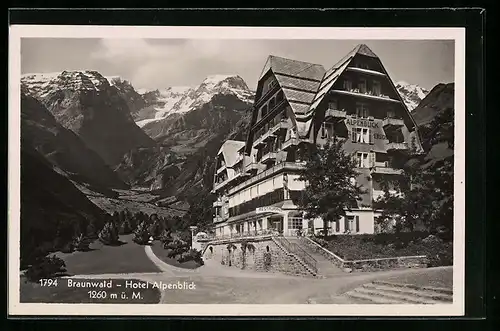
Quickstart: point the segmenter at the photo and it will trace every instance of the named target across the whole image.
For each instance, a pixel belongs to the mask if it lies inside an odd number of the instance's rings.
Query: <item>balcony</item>
[[[264,163],[275,162],[276,160],[276,152],[268,152],[262,156],[261,162]]]
[[[228,190],[228,194],[230,195],[244,188],[262,180],[279,172],[279,171],[286,170],[297,171],[303,169],[305,163],[299,162],[281,162],[266,170],[254,176],[232,188]]]
[[[287,150],[291,147],[294,146],[298,145],[299,141],[297,138],[291,138],[283,142],[282,149],[286,151]]]
[[[357,67],[347,67],[346,70],[351,71],[357,72],[374,75],[379,76],[385,76],[385,73],[369,69]]]
[[[286,120],[288,119],[282,119],[279,121],[270,129],[270,134],[276,134],[280,132],[281,131],[285,131],[289,129],[290,127],[290,123]]]
[[[404,172],[403,171],[402,169],[397,169],[389,167],[380,167],[376,166],[372,168],[371,168],[370,172],[373,176],[373,174],[386,175],[400,175]]]
[[[223,221],[224,219],[220,216],[215,216],[213,219],[213,223],[218,223]]]
[[[227,168],[225,167],[227,166],[223,165],[217,169],[216,174],[219,174]]]
[[[212,192],[216,192],[217,191],[228,184],[231,180],[231,179],[227,178],[229,179],[226,179],[222,181],[220,181],[214,184],[214,187]]]
[[[408,146],[407,143],[401,142],[403,143],[395,142],[390,142],[386,144],[386,150],[389,151],[401,151],[408,150]]]
[[[250,163],[246,166],[245,170],[247,174],[253,174],[259,170],[259,165],[257,163],[253,162],[251,163]]]
[[[325,111],[325,119],[328,118],[341,119],[345,119],[346,117],[346,111],[341,110],[331,109],[330,108]]]
[[[336,90],[331,90],[331,93],[336,94],[348,95],[361,97],[374,100],[387,101],[396,103],[400,103],[400,100],[393,99],[388,96],[383,94],[377,95],[376,95],[371,91],[366,91],[362,92],[358,89],[343,90],[339,89],[334,89]]]
[[[224,202],[220,199],[219,199],[215,201],[214,200],[213,207],[219,207],[223,206]]]
[[[404,122],[403,119],[397,118],[386,118],[382,120],[382,125],[384,129],[396,129],[404,126]]]

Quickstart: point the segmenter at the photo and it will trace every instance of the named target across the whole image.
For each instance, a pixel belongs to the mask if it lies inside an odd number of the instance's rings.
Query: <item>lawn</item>
[[[320,238],[316,239],[318,243],[340,257],[346,260],[357,260],[398,257],[407,256],[415,256],[426,255],[430,260],[430,266],[441,266],[452,265],[453,247],[452,242],[447,242],[439,240],[427,242],[423,239],[429,234],[416,233],[403,233],[398,235],[392,234],[362,235],[340,235],[327,237],[326,240]]]
[[[107,303],[122,304],[126,303],[135,304],[155,304],[160,302],[161,293],[159,289],[150,287],[146,289],[135,289],[125,288],[125,279],[112,279],[113,287],[104,289],[95,289],[76,287],[68,287],[68,278],[57,278],[58,286],[47,287],[43,287],[38,283],[29,282],[23,277],[21,277],[20,286],[20,302],[27,303],[92,303],[96,304]],[[101,291],[106,293],[104,298],[91,297],[90,291]],[[144,283],[144,281],[127,279],[127,281],[132,281],[135,283]],[[133,293],[139,294],[139,296],[132,297]],[[92,279],[93,282],[105,280]]]
[[[164,250],[163,245],[164,244],[159,241],[155,241],[151,247],[154,253],[159,259],[168,264],[176,267],[188,269],[195,269],[199,267],[200,265],[194,261],[189,261],[181,263],[179,263],[176,259],[168,257],[169,249],[165,249]]]
[[[120,236],[122,244],[118,246],[106,246],[97,240],[90,245],[91,250],[87,252],[79,252],[65,253],[57,252],[56,255],[65,261],[68,275],[95,274],[128,273],[134,273],[161,272],[147,256],[143,246],[137,244],[132,241],[132,235]]]

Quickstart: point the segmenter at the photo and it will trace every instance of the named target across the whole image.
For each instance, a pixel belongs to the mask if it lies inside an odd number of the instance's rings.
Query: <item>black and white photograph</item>
[[[9,185],[9,239],[9,306],[12,314],[62,315],[66,314],[183,315],[281,315],[461,315],[464,308],[464,111],[464,29],[291,28],[159,27],[12,26],[10,31],[9,116]]]

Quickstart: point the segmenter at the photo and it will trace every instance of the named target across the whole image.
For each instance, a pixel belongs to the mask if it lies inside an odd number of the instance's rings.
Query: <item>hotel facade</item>
[[[318,232],[324,228],[322,219],[307,220],[299,206],[301,193],[305,188],[305,183],[298,180],[298,172],[304,165],[302,156],[307,144],[324,145],[328,139],[335,137],[345,140],[344,147],[346,153],[351,153],[356,159],[359,176],[354,180],[366,190],[356,208],[352,208],[342,220],[328,224],[329,234],[350,234],[373,233],[380,231],[375,222],[381,211],[373,209],[373,203],[383,192],[381,184],[384,177],[400,175],[408,153],[422,153],[422,148],[416,124],[379,58],[365,44],[357,46],[329,70],[320,65],[273,56],[268,57],[258,82],[249,133],[246,141],[226,140],[217,154],[213,193],[217,195],[217,200],[213,203],[215,236],[221,238],[277,231],[286,235],[295,235],[298,229],[304,233]]]

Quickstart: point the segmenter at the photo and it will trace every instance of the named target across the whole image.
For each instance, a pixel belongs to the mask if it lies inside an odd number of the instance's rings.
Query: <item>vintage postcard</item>
[[[75,26],[47,26],[11,25],[9,45],[9,314],[13,315],[272,316],[458,316],[464,314],[465,120],[465,28],[354,28]]]

